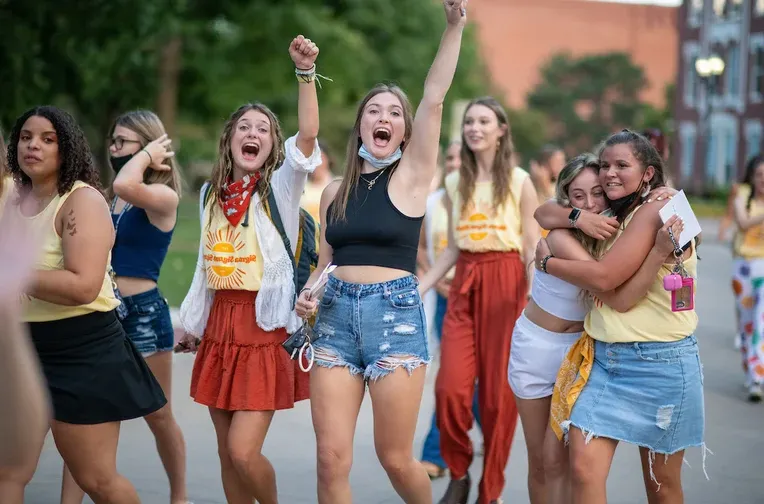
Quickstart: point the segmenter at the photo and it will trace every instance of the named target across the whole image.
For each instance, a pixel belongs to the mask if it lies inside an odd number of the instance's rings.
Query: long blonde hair
[[[494,209],[498,212],[504,205],[510,197],[515,198],[511,193],[511,178],[514,167],[515,156],[509,119],[503,107],[493,97],[487,96],[474,99],[465,108],[462,124],[462,133],[461,164],[458,190],[462,200],[462,212],[464,212],[469,204],[475,188],[478,170],[475,154],[468,148],[464,133],[464,121],[469,110],[476,105],[484,105],[493,111],[497,118],[499,125],[505,127],[505,133],[499,139],[499,143],[492,167],[492,175],[493,203]]]
[[[344,220],[348,201],[351,192],[357,185],[360,178],[363,161],[358,152],[361,146],[360,128],[363,115],[366,106],[373,97],[382,93],[391,93],[397,97],[403,108],[405,127],[404,137],[400,147],[404,152],[410,137],[413,124],[413,114],[410,102],[402,89],[395,85],[379,84],[370,90],[359,104],[355,123],[348,141],[345,158],[345,172],[332,204],[331,217],[336,221]],[[390,166],[391,173],[397,168],[399,161]]]
[[[109,136],[112,136],[117,126],[125,127],[140,136],[141,149],[149,143],[157,139],[166,133],[165,127],[159,118],[154,112],[147,110],[135,110],[120,115],[115,121],[109,132]],[[163,184],[172,188],[181,198],[182,192],[182,178],[175,157],[165,159],[164,164],[168,164],[172,169],[168,171],[157,171],[150,167],[144,172],[144,184]],[[109,187],[108,193],[111,200],[114,196],[113,188]]]

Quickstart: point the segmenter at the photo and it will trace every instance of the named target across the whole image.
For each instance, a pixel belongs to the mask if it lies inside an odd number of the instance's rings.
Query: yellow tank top
[[[671,263],[661,267],[646,294],[635,306],[625,313],[619,313],[595,297],[591,310],[585,320],[585,330],[592,338],[607,343],[658,342],[669,342],[681,340],[694,332],[698,323],[698,318],[695,310],[671,312],[671,292],[664,290],[663,277],[671,273],[675,264]],[[697,275],[697,255],[693,239],[692,244],[692,255],[684,261],[684,266],[690,276],[695,279],[695,293],[697,293],[698,282]],[[627,218],[614,237],[607,245],[608,251],[633,217],[635,210]]]
[[[430,222],[429,230],[429,234],[426,238],[428,242],[431,246],[433,251],[433,260],[436,260],[448,246],[448,213],[442,197],[431,207],[432,214],[429,218]],[[449,280],[453,278],[455,271],[455,267],[452,267],[446,275]]]
[[[307,181],[301,199],[300,206],[306,210],[314,218],[316,223],[320,223],[320,200],[325,186],[320,186]]]
[[[502,251],[522,251],[522,224],[520,212],[520,202],[522,185],[529,176],[522,168],[512,168],[510,184],[510,195],[506,203],[497,211],[493,204],[493,183],[489,181],[476,183],[472,199],[462,213],[462,202],[458,191],[459,173],[454,171],[446,177],[445,183],[448,194],[452,202],[452,220],[454,228],[454,234],[458,247],[462,250],[473,252]]]
[[[120,302],[115,296],[110,275],[107,269],[104,273],[101,288],[95,300],[88,304],[76,306],[67,306],[55,304],[26,295],[22,296],[22,305],[23,321],[28,322],[41,322],[65,319],[84,315],[95,312],[109,312],[119,306]],[[37,270],[50,271],[64,269],[64,258],[61,238],[58,234],[55,227],[55,220],[61,208],[72,193],[83,188],[96,190],[82,181],[76,181],[69,192],[61,196],[56,196],[43,211],[32,217],[22,217],[42,239],[41,249],[37,264]],[[107,264],[112,261],[110,253]]]
[[[745,231],[738,229],[735,236],[734,243],[734,251],[736,256],[746,259],[755,259],[764,258],[764,223],[752,227]],[[764,213],[764,205],[756,200],[751,200],[749,211],[749,216],[757,216]],[[745,191],[741,188],[738,200],[747,203],[750,193],[750,188]]]
[[[247,211],[248,215],[234,228],[225,217],[216,199],[213,198],[204,210],[204,221],[205,225],[203,258],[207,275],[208,288],[219,290],[236,290],[259,291],[263,273],[261,253],[254,225],[255,221],[254,204],[250,205]]]

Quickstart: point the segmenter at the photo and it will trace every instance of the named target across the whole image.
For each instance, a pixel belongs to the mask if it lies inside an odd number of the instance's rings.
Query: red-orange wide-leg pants
[[[453,479],[459,479],[465,475],[473,459],[473,446],[468,434],[474,422],[471,410],[476,378],[478,382],[478,399],[484,442],[484,465],[479,490],[479,504],[485,504],[500,498],[505,482],[504,472],[507,464],[518,418],[514,396],[508,384],[508,368],[511,338],[514,326],[526,303],[527,287],[524,266],[517,252],[468,253],[461,251],[448,299],[448,305],[442,331],[440,366],[436,382],[436,414],[440,437],[441,452]]]

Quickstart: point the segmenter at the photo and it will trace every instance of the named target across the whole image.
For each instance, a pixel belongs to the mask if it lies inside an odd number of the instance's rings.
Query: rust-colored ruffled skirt
[[[296,361],[290,359],[288,354],[281,345],[288,336],[284,328],[268,332],[257,326],[255,308],[256,292],[237,290],[218,290],[215,295],[206,328],[194,362],[190,388],[191,396],[196,402],[207,406],[230,411],[246,410],[263,411],[291,409],[295,402],[309,398],[309,375],[300,370]]]

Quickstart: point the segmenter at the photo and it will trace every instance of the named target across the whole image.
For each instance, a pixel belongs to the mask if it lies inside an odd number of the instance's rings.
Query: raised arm
[[[573,284],[594,292],[600,292],[612,290],[618,287],[635,274],[653,246],[655,234],[662,225],[658,212],[667,201],[646,203],[637,211],[629,224],[608,252],[598,261],[571,261],[553,257],[547,260],[546,265],[547,272]],[[539,264],[543,258],[538,256],[545,254],[542,250],[537,250],[536,259]]]
[[[298,132],[296,142],[297,146],[304,156],[309,157],[313,153],[315,144],[319,131],[319,110],[317,94],[315,83],[315,62],[319,53],[318,47],[311,40],[299,35],[292,42],[288,50],[298,72],[312,72],[312,77],[302,78],[298,77],[299,87],[298,110]]]
[[[164,184],[144,184],[145,171],[150,167],[158,171],[168,171],[172,169],[165,161],[175,155],[170,149],[171,140],[165,135],[151,142],[143,149],[137,152],[119,172],[113,183],[113,188],[115,195],[130,204],[143,209],[149,214],[153,214],[160,218],[175,215],[179,202],[178,194],[171,188]]]
[[[447,22],[447,26],[442,37],[439,48],[425,82],[423,97],[417,109],[408,146],[403,155],[398,169],[402,176],[402,181],[409,189],[414,187],[416,191],[428,191],[436,170],[444,100],[453,80],[459,56],[463,30],[466,22],[465,0],[444,0]]]
[[[428,271],[424,274],[420,280],[419,289],[420,294],[424,294],[446,275],[451,268],[456,264],[460,251],[453,233],[452,212],[452,201],[446,192],[443,196],[443,201],[448,217],[447,225],[448,233],[448,244],[446,248],[437,258]]]
[[[114,229],[106,202],[102,195],[92,188],[82,188],[73,192],[61,208],[56,218],[56,232],[61,236],[64,262],[64,268],[59,270],[38,270],[27,293],[31,296],[55,304],[67,306],[85,305],[95,300],[101,289],[108,264],[108,257],[114,241]]]

